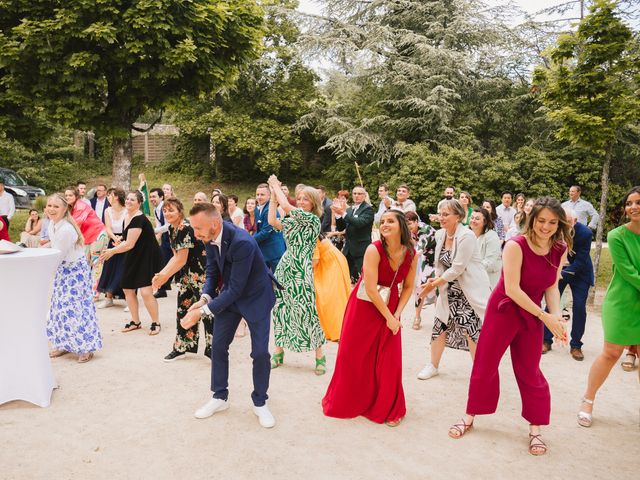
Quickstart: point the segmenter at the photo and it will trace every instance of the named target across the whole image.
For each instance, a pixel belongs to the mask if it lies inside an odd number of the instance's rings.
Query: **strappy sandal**
[[[326,356],[323,356],[323,357],[315,359],[316,364],[314,372],[317,376],[324,375],[326,372]]]
[[[90,361],[93,358],[94,354],[93,352],[88,352],[90,353],[82,354],[78,357],[77,363],[86,363]]]
[[[52,358],[57,358],[67,354],[70,352],[63,350],[54,350],[49,353],[49,357]]]
[[[592,413],[583,411],[582,410],[578,412],[577,417],[578,424],[584,427],[591,427],[593,419]],[[583,397],[581,401],[589,405],[593,406],[594,401]]]
[[[473,422],[467,425],[462,417],[461,423],[453,424],[449,429],[448,434],[451,438],[456,439],[462,438],[467,432],[473,428]],[[453,432],[457,432],[459,434],[454,434]]]
[[[529,433],[529,446],[528,450],[530,454],[536,456],[540,456],[546,454],[547,450],[547,446],[541,439],[541,434],[534,434]]]
[[[279,367],[283,365],[283,363],[284,351],[283,351],[279,353],[274,353],[271,358],[271,369],[274,369]]]
[[[152,322],[150,326],[150,328],[149,335],[152,336],[159,334],[161,330],[161,324],[156,322]]]
[[[420,317],[416,317],[413,323],[412,328],[415,330],[420,330],[421,328],[421,319]]]
[[[397,418],[399,419],[389,421],[385,421],[385,425],[389,427],[396,427],[402,423],[403,419],[403,417]]]
[[[627,353],[623,362],[621,362],[621,366],[624,371],[629,372],[633,371],[636,367],[635,363],[636,361],[636,355],[631,353]]]
[[[141,328],[141,322],[135,323],[137,322],[129,321],[131,322],[127,323],[121,331],[123,333],[129,332],[137,330]]]

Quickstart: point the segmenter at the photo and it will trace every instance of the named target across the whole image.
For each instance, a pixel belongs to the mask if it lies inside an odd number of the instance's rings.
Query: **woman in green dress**
[[[320,198],[317,190],[311,187],[303,187],[297,194],[297,208],[290,205],[276,176],[272,175],[268,182],[271,192],[271,200],[269,204],[268,221],[275,229],[283,231],[287,248],[276,269],[275,276],[279,283],[283,286],[283,290],[276,290],[276,303],[272,311],[276,349],[272,357],[272,369],[283,365],[284,349],[300,352],[315,351],[316,361],[315,374],[320,375],[326,373],[326,358],[323,353],[322,346],[325,342],[325,337],[320,324],[316,306],[312,260],[314,249],[321,230],[320,216],[322,212]],[[278,207],[282,208],[286,216],[281,221],[276,214]]]
[[[622,354],[626,345],[640,345],[640,186],[636,186],[627,193],[623,202],[627,223],[609,232],[607,238],[613,265],[613,276],[606,293],[602,308],[602,320],[604,331],[604,347],[602,352],[593,362],[589,374],[587,387],[578,416],[578,423],[582,426],[589,427],[592,423],[592,412],[595,395]]]

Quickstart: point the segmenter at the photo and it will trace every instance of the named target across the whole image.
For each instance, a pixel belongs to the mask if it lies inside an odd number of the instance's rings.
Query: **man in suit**
[[[95,195],[89,202],[92,208],[96,213],[96,214],[105,225],[105,212],[108,207],[110,207],[110,203],[106,197],[107,195],[107,188],[105,184],[98,184],[95,189]]]
[[[268,222],[268,216],[270,193],[269,186],[265,183],[257,185],[256,192],[256,198],[257,204],[255,213],[257,230],[253,237],[259,247],[265,262],[271,271],[275,272],[276,267],[286,248],[282,233],[274,229]]]
[[[165,194],[164,189],[154,188],[149,193],[149,200],[154,208],[155,225],[154,232],[159,241],[162,255],[162,269],[170,261],[173,256],[173,252],[170,245],[169,231],[169,223],[164,220],[163,207]],[[162,298],[167,297],[167,290],[171,290],[171,277],[154,295],[155,298]]]
[[[590,287],[594,285],[594,272],[590,255],[592,236],[592,231],[588,226],[578,222],[576,214],[573,210],[565,208],[568,221],[573,223],[574,232],[573,252],[569,254],[568,259],[570,264],[563,268],[558,286],[561,296],[567,285],[571,288],[572,296],[572,322],[570,347],[570,354],[576,361],[581,361],[585,358],[581,349],[583,344],[581,340],[584,333],[587,314],[586,303]],[[542,354],[547,353],[551,348],[553,340],[553,334],[545,327]]]
[[[270,428],[275,425],[275,420],[266,404],[270,372],[270,356],[268,348],[270,328],[270,314],[275,301],[273,286],[275,279],[264,262],[258,246],[252,237],[245,231],[228,222],[223,223],[221,215],[211,203],[201,203],[193,206],[190,212],[190,221],[197,238],[205,243],[207,260],[206,279],[201,300],[193,305],[180,324],[186,329],[196,324],[203,314],[212,314],[216,317],[213,325],[211,389],[214,397],[194,413],[197,418],[205,418],[228,408],[229,347],[241,319],[245,319],[249,327],[252,347],[254,390],[251,395],[254,405],[254,411],[263,427]]]
[[[343,248],[343,252],[348,262],[352,282],[355,283],[359,279],[362,269],[363,260],[366,249],[371,242],[371,235],[374,218],[374,212],[372,206],[365,202],[366,192],[363,187],[355,187],[352,192],[353,206],[345,210],[345,209],[337,203],[330,208],[335,212],[336,220],[336,230],[340,231],[345,230],[345,244]]]

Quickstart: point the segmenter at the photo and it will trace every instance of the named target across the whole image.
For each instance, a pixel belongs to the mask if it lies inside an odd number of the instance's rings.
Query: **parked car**
[[[27,182],[14,171],[6,168],[0,168],[0,178],[2,178],[5,185],[5,190],[13,195],[16,207],[17,208],[31,208],[32,204],[36,197],[45,195],[45,191],[41,188],[28,185]]]

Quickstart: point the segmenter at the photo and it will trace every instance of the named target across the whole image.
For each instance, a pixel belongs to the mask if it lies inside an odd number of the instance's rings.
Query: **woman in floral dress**
[[[426,284],[429,279],[435,277],[434,256],[436,244],[435,234],[436,230],[429,225],[423,223],[415,212],[410,211],[405,213],[405,217],[408,225],[418,258],[418,266],[416,273],[415,290],[415,319],[413,323],[413,329],[418,330],[421,328],[421,311],[425,305],[429,305],[434,303],[436,298],[435,292],[424,298],[420,298],[419,294],[421,285]]]
[[[178,273],[176,278],[178,286],[177,307],[177,332],[172,351],[164,357],[164,362],[170,362],[184,357],[185,353],[197,353],[199,340],[198,324],[185,330],[180,323],[192,305],[199,300],[202,288],[205,280],[206,256],[204,244],[195,237],[192,227],[185,221],[183,204],[176,197],[165,199],[163,206],[164,219],[169,223],[169,230],[170,244],[173,251],[173,257],[161,271],[155,275],[152,281],[153,288],[157,288],[166,283],[169,278]],[[212,334],[212,316],[204,316],[205,346],[204,354],[210,358]]]
[[[97,320],[95,306],[92,300],[91,273],[85,255],[83,237],[78,226],[71,216],[66,198],[60,194],[54,194],[47,200],[47,213],[50,219],[49,236],[51,240],[51,247],[61,251],[60,263],[56,272],[47,324],[47,335],[53,348],[50,357],[55,358],[71,352],[77,354],[79,363],[89,362],[96,351],[102,347],[101,335]]]
[[[269,204],[269,223],[276,229],[283,231],[287,248],[276,269],[275,276],[284,289],[276,291],[276,303],[272,311],[276,350],[272,357],[272,369],[283,365],[284,349],[300,352],[315,350],[316,362],[315,374],[320,375],[326,373],[326,358],[323,353],[322,346],[325,342],[325,337],[319,321],[316,304],[313,276],[312,256],[321,228],[320,217],[322,213],[319,191],[309,186],[300,190],[296,198],[298,209],[291,206],[281,188],[277,178],[273,174],[268,181],[271,192],[271,200]],[[276,212],[279,205],[287,216],[281,220],[277,218]]]

